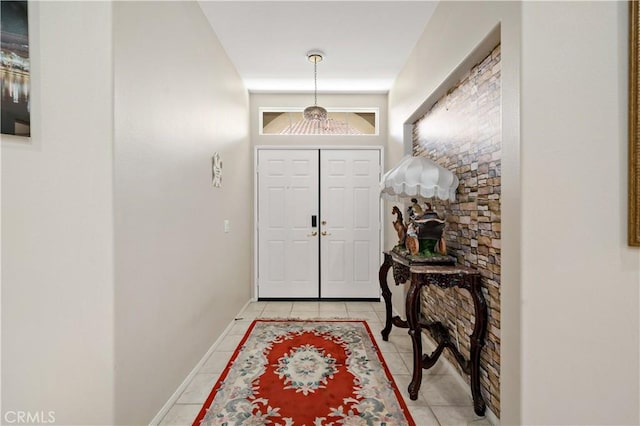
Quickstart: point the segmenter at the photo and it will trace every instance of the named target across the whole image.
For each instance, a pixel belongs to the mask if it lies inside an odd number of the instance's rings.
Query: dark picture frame
[[[640,59],[639,55],[640,29],[639,25],[640,17],[640,8],[637,1],[631,0],[629,4],[629,89],[628,168],[628,242],[629,246],[640,246],[640,126],[638,112],[640,108],[639,102],[640,82],[638,74]]]
[[[0,125],[2,134],[25,137],[31,137],[31,123],[30,100],[31,89],[30,72],[28,13],[28,1],[10,1],[2,0],[0,14],[2,31],[0,33],[0,75],[1,113]]]

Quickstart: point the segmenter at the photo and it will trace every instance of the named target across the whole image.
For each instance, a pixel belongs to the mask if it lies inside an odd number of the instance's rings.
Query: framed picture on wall
[[[0,17],[1,23],[0,40],[1,106],[1,133],[15,136],[30,137],[31,133],[30,100],[30,68],[29,45],[28,16],[28,1],[8,1],[2,0],[1,5]]]
[[[638,112],[640,108],[639,102],[640,82],[639,75],[640,53],[639,44],[640,40],[639,33],[640,8],[637,1],[629,1],[629,95],[628,164],[628,244],[632,246],[640,246],[640,125]]]

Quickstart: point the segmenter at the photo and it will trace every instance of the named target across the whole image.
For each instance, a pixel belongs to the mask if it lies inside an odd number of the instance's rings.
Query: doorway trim
[[[377,145],[345,145],[341,146],[331,145],[306,145],[302,146],[288,145],[255,145],[253,155],[253,226],[252,230],[253,258],[253,267],[252,269],[253,283],[251,291],[251,300],[257,300],[258,298],[258,232],[258,151],[263,150],[321,150],[325,149],[338,150],[375,150],[379,151],[380,157],[380,179],[384,171],[385,164],[384,151],[384,147]],[[380,226],[378,236],[380,243],[380,248],[382,249],[385,226],[383,221],[384,215],[383,204],[381,201],[379,209]],[[379,258],[379,264],[382,264],[383,258],[382,250],[380,249]]]

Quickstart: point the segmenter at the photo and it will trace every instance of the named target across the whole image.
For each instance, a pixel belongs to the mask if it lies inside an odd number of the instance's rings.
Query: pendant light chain
[[[317,58],[315,58],[314,61],[314,106],[317,106]]]
[[[308,60],[314,63],[314,104],[304,109],[303,114],[304,119],[316,122],[323,121],[327,119],[327,112],[325,108],[318,106],[317,97],[317,63],[322,61],[323,57],[322,53],[318,52],[308,52],[307,56]]]

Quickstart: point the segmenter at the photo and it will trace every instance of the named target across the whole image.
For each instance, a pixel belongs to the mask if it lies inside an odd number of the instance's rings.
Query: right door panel
[[[380,292],[376,274],[379,262],[380,250],[379,237],[380,211],[379,204],[380,154],[379,150],[322,150],[320,154],[321,170],[320,184],[321,204],[321,278],[321,298],[378,298]]]

